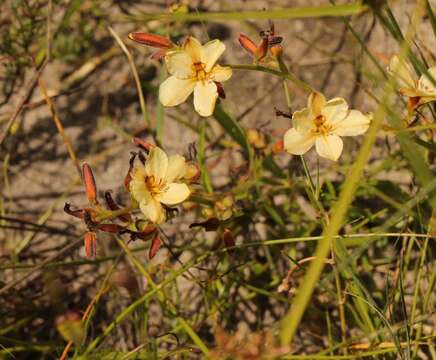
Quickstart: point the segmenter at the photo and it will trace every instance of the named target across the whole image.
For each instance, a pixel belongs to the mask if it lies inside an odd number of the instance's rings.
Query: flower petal
[[[232,75],[232,70],[230,67],[226,67],[218,65],[215,65],[212,70],[211,73],[213,80],[219,82],[223,82],[228,80]]]
[[[165,178],[167,172],[168,166],[168,158],[166,154],[163,150],[156,146],[150,150],[148,157],[145,164],[145,172],[147,176],[153,176],[156,182],[158,182]]]
[[[225,50],[225,46],[221,41],[216,39],[208,42],[203,46],[203,53],[202,62],[205,63],[205,71],[208,72],[212,69],[216,62],[218,58],[222,55]]]
[[[430,79],[426,74],[423,74],[420,78],[418,82],[418,90],[426,95],[423,96],[433,95],[436,95],[436,87]],[[433,67],[428,69],[428,71],[431,77],[436,81],[436,67]]]
[[[292,123],[295,129],[302,134],[303,134],[310,131],[314,127],[313,116],[311,112],[308,108],[304,108],[304,109],[297,111],[295,111],[292,115]]]
[[[200,42],[195,38],[190,36],[185,41],[183,45],[183,48],[187,53],[190,57],[192,61],[192,63],[197,63],[202,62],[203,56],[203,48]]]
[[[391,60],[388,68],[388,72],[395,77],[396,81],[399,88],[403,87],[408,88],[415,88],[415,81],[412,75],[412,70],[408,64],[397,56],[393,56]]]
[[[351,110],[344,120],[340,122],[335,124],[333,131],[333,133],[339,136],[353,136],[360,135],[364,133],[368,130],[370,123],[370,118],[357,110]]]
[[[184,157],[180,155],[171,155],[168,160],[168,167],[167,172],[165,178],[165,182],[170,183],[184,177],[187,167],[186,162]]]
[[[218,93],[216,84],[212,82],[197,82],[197,83],[194,89],[194,107],[198,114],[202,116],[209,116],[213,113],[216,101],[218,97]]]
[[[150,196],[149,192],[146,185],[145,180],[146,174],[145,169],[142,165],[140,166],[136,166],[131,173],[132,174],[132,178],[129,184],[129,189],[132,195],[136,201],[141,202],[147,200]]]
[[[348,105],[344,99],[338,97],[332,99],[327,102],[322,110],[322,115],[324,115],[328,124],[333,125],[337,124],[339,122],[343,121],[348,114]]]
[[[170,76],[160,85],[159,92],[159,99],[162,105],[169,107],[178,105],[184,102],[189,96],[192,92],[195,86],[196,81],[188,79],[186,80],[179,79],[174,76]]]
[[[165,61],[167,68],[168,72],[172,75],[180,79],[187,79],[193,77],[195,74],[193,66],[193,62],[191,57],[186,51],[180,50],[172,51],[167,53],[165,57]]]
[[[174,205],[182,202],[188,198],[190,194],[190,190],[186,184],[178,183],[171,183],[167,185],[166,191],[161,193],[156,196],[156,200],[167,205]]]
[[[160,203],[154,199],[150,199],[150,201],[148,202],[141,202],[140,205],[140,209],[147,219],[148,219],[152,222],[157,224],[161,223],[165,220],[166,216],[165,211]]]
[[[324,106],[325,106],[326,102],[324,95],[318,92],[313,92],[309,95],[308,102],[308,107],[311,111],[314,116],[315,117],[319,115],[321,115],[321,111]]]
[[[294,128],[291,128],[285,133],[284,138],[284,147],[286,151],[292,154],[297,155],[301,155],[305,153],[314,145],[316,137],[310,132],[305,135],[303,135]]]
[[[316,140],[316,149],[318,154],[322,157],[324,157],[334,161],[337,161],[341,154],[343,149],[343,142],[341,138],[334,134],[329,135],[319,136]]]

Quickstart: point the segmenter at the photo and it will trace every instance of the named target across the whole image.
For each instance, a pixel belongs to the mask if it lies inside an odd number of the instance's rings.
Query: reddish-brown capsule
[[[105,232],[114,233],[120,233],[124,228],[125,227],[118,224],[99,224],[98,226],[97,224],[97,229]]]
[[[114,201],[110,192],[106,191],[104,195],[105,197],[106,203],[110,210],[114,211],[120,209],[120,206]],[[118,216],[119,219],[125,222],[130,222],[131,220],[131,218],[129,214],[126,214]]]
[[[173,47],[174,45],[171,41],[171,40],[165,37],[158,35],[148,33],[140,32],[133,32],[128,35],[128,38],[132,40],[141,44],[161,49],[167,49]]]
[[[220,224],[220,220],[219,219],[215,217],[212,217],[202,222],[198,222],[190,224],[189,227],[190,228],[198,227],[202,227],[206,230],[204,231],[213,231],[217,230]]]
[[[85,246],[85,250],[87,258],[94,259],[96,256],[96,242],[97,238],[95,233],[93,232],[86,232],[85,235],[84,240]]]
[[[144,140],[140,138],[136,137],[133,138],[133,143],[140,148],[147,152],[151,150],[151,149],[155,147],[155,145],[147,142]]]
[[[244,34],[240,34],[238,40],[241,46],[248,52],[252,55],[255,55],[257,48],[256,44],[249,38],[245,35]]]
[[[86,163],[84,163],[82,167],[82,174],[86,192],[88,199],[91,204],[95,204],[98,202],[97,199],[97,190],[95,181],[91,167]]]
[[[162,243],[160,238],[157,234],[153,239],[150,246],[149,253],[149,259],[151,259],[155,256],[157,252],[160,248]]]
[[[232,233],[229,229],[226,228],[225,230],[224,228],[223,239],[226,247],[231,247],[235,246],[235,240]]]

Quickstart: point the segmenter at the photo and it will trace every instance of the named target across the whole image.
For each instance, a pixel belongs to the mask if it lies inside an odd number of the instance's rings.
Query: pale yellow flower
[[[425,73],[418,80],[414,76],[412,70],[409,64],[397,56],[393,56],[390,62],[388,70],[391,75],[394,76],[400,93],[410,98],[414,98],[413,107],[416,107],[429,102],[436,101],[436,86]],[[436,80],[436,66],[427,69],[432,78]]]
[[[147,219],[154,223],[158,224],[164,222],[166,218],[166,212],[162,204],[171,206],[181,203],[189,197],[190,191],[187,184],[176,182],[184,177],[186,170],[186,163],[184,157],[179,155],[173,155],[168,157],[164,151],[158,147],[153,147],[150,151],[145,164],[137,164],[133,169],[131,173],[131,180],[129,185],[130,191],[133,197],[139,204],[140,209]]]
[[[353,136],[360,135],[366,132],[370,123],[370,118],[357,110],[349,110],[348,106],[345,100],[341,98],[335,98],[327,101],[323,95],[314,91],[308,98],[308,107],[293,113],[292,120],[294,127],[288,130],[284,136],[284,146],[285,150],[292,154],[301,155],[305,153],[315,144],[317,152],[320,156],[336,161],[340,157],[343,147],[341,136]]]
[[[203,45],[196,39],[192,37],[188,37],[185,41],[182,48],[174,51],[168,51],[165,57],[166,64],[168,71],[172,75],[160,85],[159,92],[159,98],[161,103],[165,106],[175,106],[184,102],[193,91],[194,95],[194,106],[196,111],[202,116],[208,116],[212,115],[218,95],[218,90],[216,82],[223,82],[229,79],[232,75],[232,71],[230,67],[224,67],[216,64],[217,60],[225,50],[225,46],[220,40],[212,40]]]

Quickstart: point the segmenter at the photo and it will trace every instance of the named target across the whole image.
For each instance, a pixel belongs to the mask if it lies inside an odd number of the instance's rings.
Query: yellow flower
[[[131,173],[131,180],[129,185],[130,191],[133,197],[139,204],[141,210],[145,217],[154,223],[158,224],[164,222],[166,218],[166,212],[162,204],[171,206],[182,202],[189,197],[190,191],[187,185],[176,182],[185,176],[186,168],[186,163],[184,157],[179,155],[173,155],[168,157],[164,151],[158,147],[153,147],[150,151],[145,164],[137,164],[133,169]]]
[[[308,98],[308,107],[293,113],[292,119],[294,127],[288,130],[284,136],[284,146],[285,150],[292,154],[301,155],[306,153],[314,144],[319,155],[329,159],[335,161],[340,157],[343,147],[343,143],[340,136],[353,136],[360,135],[366,132],[369,126],[370,121],[369,117],[364,115],[359,110],[349,110],[348,106],[345,100],[341,98],[335,98],[327,101],[323,95],[314,91]]]
[[[388,70],[391,75],[395,77],[400,93],[410,98],[414,98],[412,105],[413,108],[429,102],[436,101],[436,86],[425,73],[417,81],[414,77],[410,65],[397,56],[393,56],[390,62]],[[436,80],[436,66],[427,69],[429,73],[434,80]]]
[[[218,88],[216,82],[222,82],[228,80],[232,74],[231,68],[222,66],[215,64],[217,60],[225,50],[225,46],[220,40],[213,40],[203,45],[196,39],[192,37],[188,37],[185,41],[182,48],[178,50],[168,51],[165,58],[167,68],[171,76],[164,81],[160,86],[159,91],[159,98],[161,103],[165,106],[175,106],[184,102],[193,91],[194,93],[194,106],[196,111],[202,116],[208,116],[212,115],[218,95]]]

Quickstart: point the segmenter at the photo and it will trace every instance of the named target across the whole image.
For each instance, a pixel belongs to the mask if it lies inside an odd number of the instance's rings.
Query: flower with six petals
[[[414,77],[410,65],[408,64],[397,56],[393,56],[390,62],[388,72],[395,77],[400,93],[410,98],[409,107],[412,110],[421,105],[429,102],[436,101],[436,86],[426,74],[423,74],[417,81]],[[428,68],[428,72],[435,81],[436,79],[436,66]]]
[[[145,163],[136,164],[131,172],[131,180],[129,184],[130,191],[133,197],[139,204],[140,209],[147,219],[154,223],[158,224],[164,222],[166,218],[166,210],[162,204],[170,206],[178,204],[189,198],[190,190],[187,185],[178,181],[184,177],[186,170],[186,166],[185,157],[178,155],[173,155],[168,157],[164,151],[156,146],[151,149]]]
[[[212,115],[218,95],[218,84],[227,80],[232,76],[232,71],[230,67],[224,67],[215,63],[225,50],[225,46],[220,40],[212,40],[203,45],[196,39],[192,37],[188,37],[185,41],[181,49],[166,52],[165,60],[168,71],[171,75],[160,85],[159,92],[159,98],[161,103],[165,106],[175,106],[184,102],[193,91],[194,95],[194,109],[202,116],[208,116]]]
[[[302,155],[315,145],[317,152],[320,156],[335,161],[340,157],[343,147],[343,142],[340,136],[353,136],[360,135],[366,132],[370,123],[370,118],[357,110],[349,110],[348,105],[344,99],[338,97],[327,101],[322,93],[314,92],[309,95],[307,108],[294,112],[292,118],[294,127],[288,130],[284,136],[284,147],[287,152],[297,155]]]

